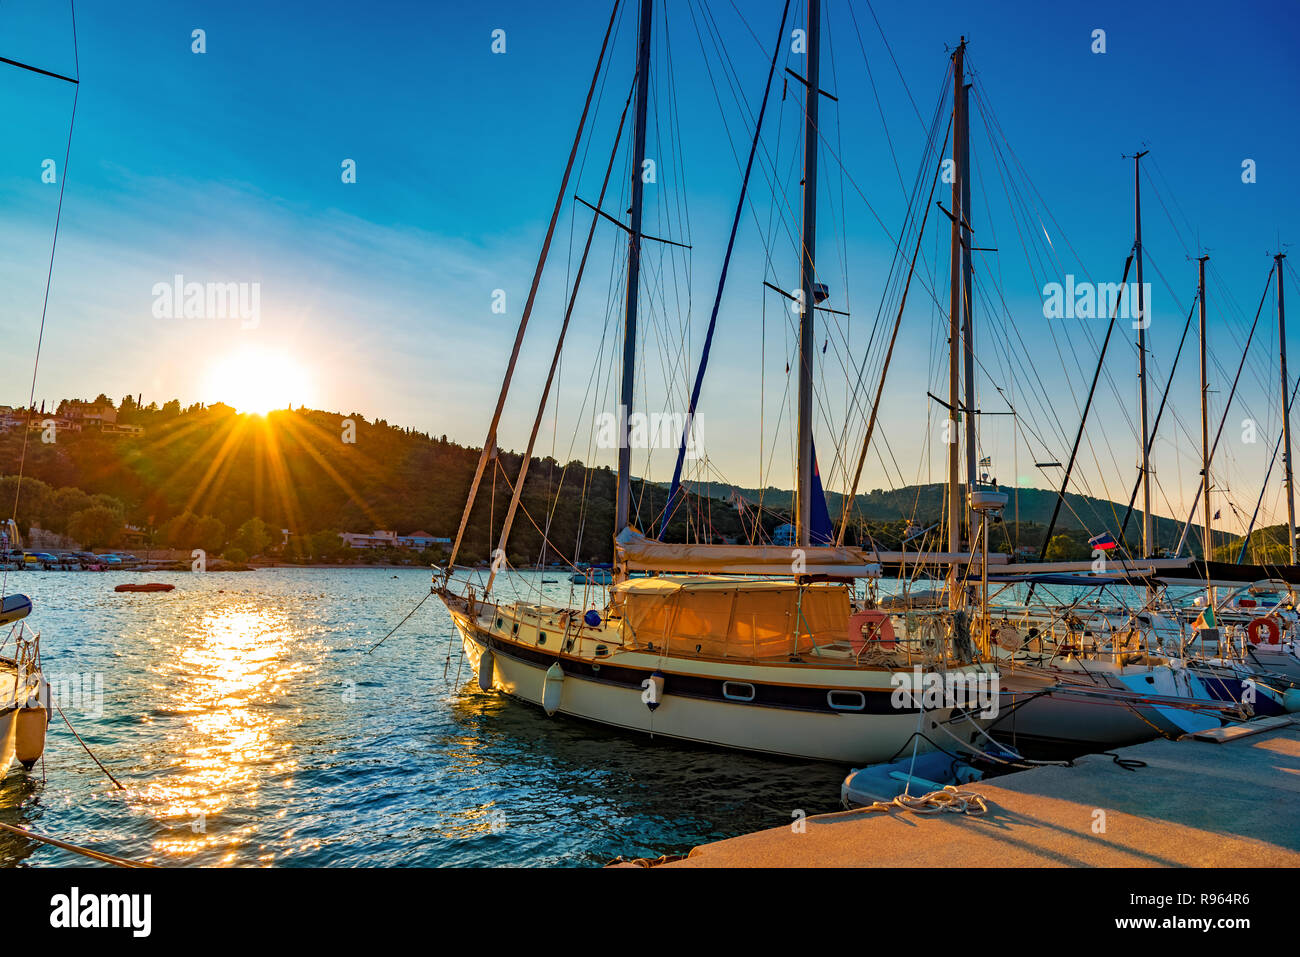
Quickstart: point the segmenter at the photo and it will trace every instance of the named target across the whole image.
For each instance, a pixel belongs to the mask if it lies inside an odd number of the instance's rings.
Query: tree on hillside
[[[1045,559],[1050,562],[1075,561],[1085,560],[1091,557],[1089,549],[1083,544],[1065,534],[1057,534],[1052,537],[1048,545]]]
[[[79,488],[65,487],[57,490],[49,496],[42,520],[42,526],[60,534],[67,533],[69,520],[76,513],[98,504],[91,496]]]
[[[160,530],[159,538],[167,547],[175,549],[188,550],[198,547],[199,531],[199,518],[192,512],[187,510],[167,521]]]
[[[32,526],[44,526],[52,494],[50,486],[44,482],[29,476],[22,479],[20,484],[16,474],[0,478],[0,516],[6,518],[16,514],[17,522],[21,531],[28,532]]]
[[[225,525],[218,519],[209,515],[204,515],[197,522],[195,526],[195,539],[198,547],[210,552],[216,552],[220,551],[225,542]]]
[[[314,559],[327,561],[335,559],[343,549],[344,544],[337,531],[331,530],[323,530],[313,534],[310,538],[310,553]]]
[[[255,517],[246,521],[239,528],[233,541],[250,556],[255,556],[265,551],[272,541],[269,527],[262,519]]]
[[[111,547],[121,540],[123,525],[120,513],[102,505],[95,505],[75,513],[68,521],[68,534],[86,548]]]

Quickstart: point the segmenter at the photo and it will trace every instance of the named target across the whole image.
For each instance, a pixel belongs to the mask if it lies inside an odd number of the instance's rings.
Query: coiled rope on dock
[[[982,816],[988,812],[987,799],[980,793],[948,784],[941,790],[932,791],[923,795],[915,796],[904,793],[897,796],[890,802],[875,802],[859,809],[864,812],[879,811],[892,811],[896,808],[920,814],[932,814],[948,812],[969,814],[971,816]]]

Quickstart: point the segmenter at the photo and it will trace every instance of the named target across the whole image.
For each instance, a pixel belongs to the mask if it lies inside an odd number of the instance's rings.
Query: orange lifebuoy
[[[860,653],[869,643],[878,643],[883,649],[891,649],[895,646],[896,638],[892,622],[887,614],[877,609],[866,609],[855,614],[850,618],[848,628],[848,639],[855,653]]]
[[[1271,644],[1277,643],[1280,639],[1281,631],[1279,624],[1271,617],[1266,616],[1253,619],[1247,626],[1249,640],[1253,645],[1262,643]]]

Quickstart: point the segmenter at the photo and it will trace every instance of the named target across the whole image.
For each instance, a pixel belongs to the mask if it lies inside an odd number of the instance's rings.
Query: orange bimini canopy
[[[792,581],[693,576],[689,578],[664,577],[628,580],[614,587],[613,604],[624,617],[625,646],[693,657],[747,659],[782,657],[807,652],[815,646],[845,641],[851,612],[849,587],[841,583],[796,584]]]

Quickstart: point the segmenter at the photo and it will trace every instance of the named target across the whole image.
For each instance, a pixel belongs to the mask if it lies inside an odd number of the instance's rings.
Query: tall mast
[[[962,543],[961,520],[965,510],[960,493],[959,438],[960,420],[960,348],[962,337],[962,237],[961,233],[965,146],[962,138],[965,131],[964,100],[964,35],[952,56],[954,89],[953,114],[954,148],[954,175],[951,198],[950,275],[949,397],[948,445],[948,550],[953,553],[961,552]],[[950,603],[954,608],[961,607],[962,599],[957,592],[959,573],[957,564],[953,564],[950,575]]]
[[[1211,479],[1209,470],[1210,454],[1208,411],[1207,324],[1206,311],[1205,263],[1209,257],[1205,255],[1198,258],[1198,285],[1201,412],[1202,436],[1202,504],[1204,523],[1204,534],[1203,557],[1208,562],[1212,556],[1212,514],[1210,500]]]
[[[965,430],[967,477],[967,493],[975,489],[977,476],[977,446],[976,442],[973,319],[973,300],[970,165],[969,114],[969,85],[962,83],[960,87],[960,127],[957,134],[961,152],[959,179],[962,185],[962,200],[960,211],[962,230],[961,252],[963,267],[962,299],[963,313]],[[972,536],[974,516],[968,513],[968,527]]]
[[[807,73],[805,80],[805,126],[802,207],[802,234],[798,406],[798,458],[796,528],[797,544],[802,547],[810,544],[813,484],[813,366],[815,351],[814,309],[816,216],[820,25],[820,0],[807,0]]]
[[[1296,535],[1292,461],[1291,452],[1292,447],[1289,417],[1287,356],[1284,302],[1283,263],[1284,253],[1279,252],[1274,257],[1275,261],[1279,339],[1281,386],[1281,397],[1283,413],[1283,458],[1285,477],[1288,523],[1289,560],[1292,565],[1296,564]]]
[[[1135,247],[1138,306],[1137,314],[1138,334],[1137,343],[1139,358],[1140,448],[1143,497],[1142,557],[1151,557],[1154,553],[1154,543],[1152,533],[1149,444],[1146,356],[1146,328],[1147,322],[1143,275],[1143,264],[1141,230],[1140,185],[1140,159],[1150,151],[1139,151],[1134,156],[1135,223]]]
[[[646,130],[651,28],[652,24],[652,0],[641,0],[638,35],[636,106],[632,165],[630,229],[626,289],[619,432],[618,473],[614,533],[618,534],[629,524],[631,495],[630,480],[631,461],[630,428],[634,391],[642,216],[643,208],[643,167],[646,150]]]

